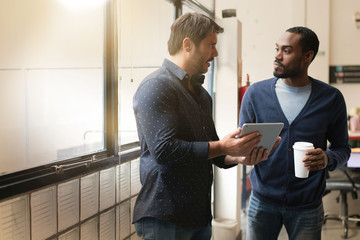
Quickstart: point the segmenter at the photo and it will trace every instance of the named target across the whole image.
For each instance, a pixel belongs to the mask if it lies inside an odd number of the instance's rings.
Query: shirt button
[[[292,150],[292,148],[288,148],[288,151],[291,152]]]

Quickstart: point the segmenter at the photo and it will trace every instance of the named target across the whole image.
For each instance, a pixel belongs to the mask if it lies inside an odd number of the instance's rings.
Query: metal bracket
[[[52,166],[54,169],[55,167],[56,174],[62,174],[64,170],[64,169],[75,166],[86,165],[84,166],[89,167],[91,164],[92,163],[96,161],[96,155],[93,155],[91,159],[86,161],[82,161],[69,164],[57,165]]]

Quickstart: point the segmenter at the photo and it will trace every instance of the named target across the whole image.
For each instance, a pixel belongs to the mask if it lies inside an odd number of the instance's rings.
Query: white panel
[[[135,195],[140,191],[141,187],[140,178],[139,167],[140,163],[140,159],[136,159],[136,160],[131,161],[131,196]]]
[[[57,223],[56,200],[56,185],[48,188],[35,192],[31,194],[31,212],[32,240],[38,240],[45,239],[57,233]]]
[[[115,167],[109,169],[107,169],[100,172],[100,211],[104,211],[103,210],[112,206],[115,204],[115,176]]]
[[[117,165],[115,171],[115,189],[116,187],[115,192],[116,196],[114,197],[116,198],[115,202],[118,203],[120,202],[120,196],[121,192],[120,194],[121,189],[120,182],[121,175],[120,174],[120,167],[121,166]]]
[[[0,204],[0,240],[30,240],[30,230],[29,207],[29,199],[28,194],[20,197],[2,202]]]
[[[64,183],[58,185],[58,231],[61,231],[79,222],[79,178],[71,181]]]
[[[114,240],[115,238],[115,208],[112,209],[100,215],[100,240]]]
[[[81,225],[81,240],[98,240],[98,218],[96,217],[86,222]]]
[[[120,205],[117,205],[116,208],[116,218],[115,233],[115,239],[119,240],[120,238]]]
[[[120,202],[130,197],[130,162],[128,162],[118,166],[119,172],[118,176],[117,177],[118,181],[117,185],[118,183],[119,189],[118,187],[119,193],[117,196],[117,202]]]
[[[77,227],[59,236],[58,240],[78,240],[79,238],[79,228]]]
[[[126,202],[120,204],[119,213],[119,223],[120,235],[120,239],[124,239],[126,237],[130,234],[130,230],[131,220],[130,214],[131,209],[130,208],[131,206],[130,201],[126,201]]]
[[[80,219],[83,220],[92,216],[93,215],[98,213],[99,205],[99,173],[97,172],[95,173],[81,178],[81,206],[80,204],[81,211],[81,215]]]

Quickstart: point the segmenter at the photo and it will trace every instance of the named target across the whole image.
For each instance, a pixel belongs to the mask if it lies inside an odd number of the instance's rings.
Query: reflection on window
[[[2,114],[0,121],[0,175],[9,173],[85,154],[96,152],[104,149],[104,79],[103,58],[105,5],[101,2],[97,7],[72,9],[61,1],[35,0],[0,0],[0,30],[1,34],[0,43],[0,110]]]

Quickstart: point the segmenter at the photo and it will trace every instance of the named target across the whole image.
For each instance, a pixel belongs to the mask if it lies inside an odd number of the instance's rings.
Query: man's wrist
[[[223,149],[222,145],[220,141],[212,141],[210,142],[209,143],[209,149],[208,158],[212,158],[222,155],[224,155],[223,150]]]

